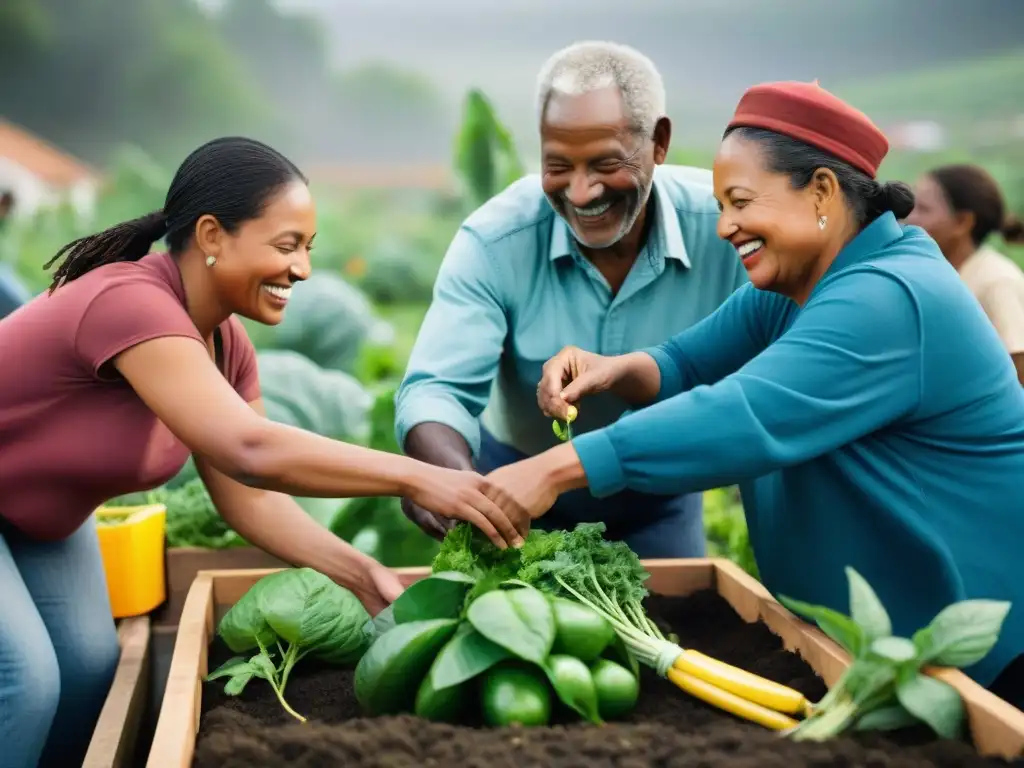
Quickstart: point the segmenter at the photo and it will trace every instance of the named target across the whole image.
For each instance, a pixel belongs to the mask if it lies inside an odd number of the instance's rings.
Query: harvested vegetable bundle
[[[596,723],[626,715],[636,703],[640,689],[635,662],[604,619],[577,603],[550,596],[522,582],[496,583],[459,572],[439,572],[412,585],[387,609],[373,621],[368,633],[378,637],[356,667],[355,694],[366,713],[376,715],[410,712],[434,721],[457,722],[478,709],[487,725],[546,725],[557,712]]]
[[[853,568],[847,568],[851,616],[780,596],[780,602],[794,612],[816,622],[823,631],[850,653],[853,661],[807,719],[786,734],[796,740],[825,741],[849,730],[894,730],[924,722],[941,738],[956,739],[961,733],[965,716],[960,694],[948,684],[922,673],[925,666],[966,667],[981,661],[995,645],[1011,604],[992,600],[966,600],[952,604],[938,613],[931,623],[908,639],[893,635],[890,617],[874,590]]]
[[[499,551],[463,524],[448,534],[434,563],[434,570],[458,571],[489,581],[514,580],[579,603],[593,610],[610,624],[631,655],[691,695],[735,715],[776,730],[787,730],[799,724],[791,715],[804,715],[812,709],[809,701],[797,691],[716,660],[693,650],[683,649],[662,633],[646,614],[642,604],[648,593],[644,584],[649,575],[634,552],[624,543],[603,540],[604,524],[579,524],[573,531],[531,532],[521,549]]]
[[[206,677],[207,681],[228,677],[224,690],[228,695],[239,695],[253,677],[266,680],[274,691],[283,708],[296,719],[305,722],[305,717],[294,711],[283,696],[291,671],[300,660],[309,655],[328,663],[339,665],[353,664],[361,658],[372,639],[364,633],[369,616],[356,596],[327,577],[307,567],[274,572],[255,583],[228,612],[218,625],[218,634],[234,653],[244,653],[259,649],[255,655],[234,657]]]

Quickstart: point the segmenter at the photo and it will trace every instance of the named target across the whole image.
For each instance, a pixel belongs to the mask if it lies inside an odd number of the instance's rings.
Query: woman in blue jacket
[[[743,96],[713,164],[715,194],[721,207],[718,234],[733,243],[751,278],[714,314],[659,347],[618,357],[604,357],[569,348],[547,363],[537,397],[547,416],[565,418],[567,404],[609,389],[638,409],[614,424],[490,475],[537,516],[562,492],[586,486],[597,497],[628,488],[651,493],[681,493],[739,483],[759,571],[770,591],[847,612],[846,565],[865,576],[891,613],[895,632],[908,637],[948,604],[971,597],[1012,601],[997,647],[966,673],[1017,704],[1024,705],[1024,557],[1024,393],[999,338],[978,304],[925,231],[897,223],[913,209],[913,196],[906,184],[875,181],[889,143],[869,119],[815,84],[779,83],[753,87]]]

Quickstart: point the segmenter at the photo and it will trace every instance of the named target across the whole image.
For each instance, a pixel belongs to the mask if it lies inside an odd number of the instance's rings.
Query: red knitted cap
[[[816,81],[812,83],[796,82],[778,82],[761,84],[749,88],[742,97],[729,124],[730,128],[740,126],[763,128],[794,138],[828,152],[874,178],[889,148],[888,140],[867,116],[824,89]]]

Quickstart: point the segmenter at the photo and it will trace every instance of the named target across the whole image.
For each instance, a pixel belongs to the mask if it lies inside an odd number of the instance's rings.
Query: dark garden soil
[[[310,719],[301,725],[283,711],[269,686],[254,679],[239,698],[225,696],[221,681],[204,684],[202,717],[193,766],[197,768],[431,768],[604,768],[681,767],[692,768],[758,768],[845,767],[905,768],[929,766],[955,768],[1009,765],[1004,761],[981,758],[969,744],[937,740],[918,730],[840,738],[825,744],[798,743],[709,707],[644,669],[640,702],[628,721],[598,727],[577,724],[532,729],[493,729],[435,724],[410,716],[363,719],[352,690],[353,672],[299,665],[289,682],[285,697],[294,709]],[[681,644],[797,689],[815,701],[826,691],[823,683],[801,658],[784,650],[780,640],[762,624],[746,624],[718,594],[708,590],[685,598],[652,597],[648,602],[649,615],[678,634]],[[217,643],[211,650],[211,669],[230,656],[226,649]]]

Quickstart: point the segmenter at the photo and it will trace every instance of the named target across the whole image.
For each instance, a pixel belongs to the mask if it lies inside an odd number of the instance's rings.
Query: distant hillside
[[[935,119],[951,123],[1024,113],[1024,47],[1014,52],[941,66],[910,73],[852,83],[848,86],[835,88],[836,93],[857,106],[878,121],[889,121],[901,119]]]

